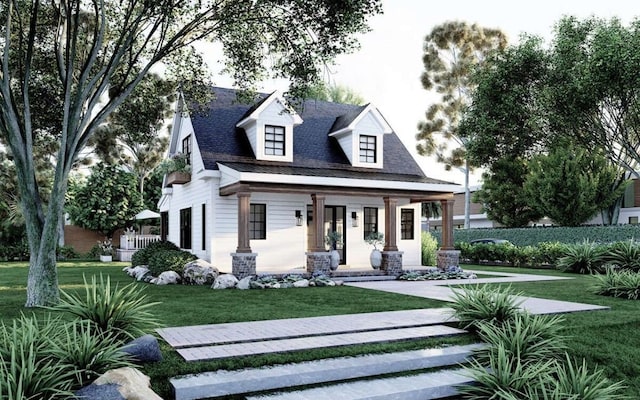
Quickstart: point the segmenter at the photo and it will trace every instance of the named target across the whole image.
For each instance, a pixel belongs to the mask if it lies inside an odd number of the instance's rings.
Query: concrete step
[[[424,339],[433,337],[448,336],[467,333],[463,330],[443,325],[432,325],[416,327],[338,334],[334,334],[286,339],[279,339],[246,343],[238,343],[222,345],[181,348],[175,350],[187,361],[195,361],[221,359],[243,356],[288,352],[322,348],[338,347],[351,345],[377,343]]]
[[[471,383],[471,379],[465,376],[462,369],[445,370],[408,376],[357,381],[297,391],[245,397],[248,400],[380,400],[419,400],[440,399],[453,396],[457,394],[456,386]]]
[[[358,282],[379,281],[390,281],[397,280],[396,276],[380,275],[366,275],[364,276],[331,276],[332,280],[339,280],[345,282]]]
[[[463,362],[471,355],[472,351],[483,346],[478,344],[454,346],[437,349],[432,349],[336,358],[258,368],[251,368],[239,370],[222,370],[194,375],[172,378],[170,382],[174,389],[176,400],[187,400],[226,396],[301,386],[348,380],[459,364]]]

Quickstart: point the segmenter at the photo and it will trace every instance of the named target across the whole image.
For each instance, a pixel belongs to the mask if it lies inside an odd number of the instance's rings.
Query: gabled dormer
[[[336,138],[346,156],[348,157],[352,165],[358,167],[383,169],[383,152],[384,134],[388,134],[392,133],[392,129],[377,109],[370,104],[357,109],[350,113],[337,118],[328,136]]]
[[[250,109],[236,125],[236,127],[244,129],[257,160],[293,162],[293,128],[303,122],[298,114],[288,106],[281,92],[276,91]]]

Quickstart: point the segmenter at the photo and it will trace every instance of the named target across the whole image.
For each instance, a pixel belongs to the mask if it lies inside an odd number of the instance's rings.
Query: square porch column
[[[459,267],[460,251],[456,250],[455,251],[453,233],[453,211],[454,199],[448,199],[446,200],[441,200],[442,212],[442,241],[440,250],[437,253],[437,265],[439,269],[444,271],[450,267]]]
[[[239,280],[247,276],[256,274],[256,260],[257,254],[252,252],[250,245],[249,230],[250,198],[251,192],[237,192],[238,204],[238,240],[236,252],[231,254],[232,258],[232,272]]]
[[[312,236],[312,247],[305,253],[307,261],[306,266],[307,273],[330,275],[330,253],[326,251],[324,243],[324,219],[325,197],[323,194],[311,194],[312,202],[312,215],[313,223],[310,227]]]

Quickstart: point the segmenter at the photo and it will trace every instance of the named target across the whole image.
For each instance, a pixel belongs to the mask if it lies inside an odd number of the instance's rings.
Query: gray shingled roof
[[[449,184],[449,182],[426,177],[416,162],[395,133],[384,135],[384,156],[382,169],[357,168],[352,166],[335,138],[329,137],[330,132],[336,130],[336,126],[347,125],[365,108],[358,106],[313,100],[305,101],[299,114],[304,121],[301,125],[294,127],[294,147],[293,163],[288,163],[256,160],[254,154],[243,129],[236,128],[236,124],[247,115],[248,110],[255,108],[255,104],[240,104],[236,98],[236,92],[230,89],[214,88],[215,98],[209,106],[209,112],[204,115],[195,115],[191,117],[195,135],[206,169],[217,170],[220,163],[242,172],[253,172],[366,179]],[[268,95],[262,93],[256,102],[260,102]]]

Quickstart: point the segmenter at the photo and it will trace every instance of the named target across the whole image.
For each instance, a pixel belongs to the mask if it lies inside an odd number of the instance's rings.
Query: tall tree
[[[483,173],[483,184],[481,189],[474,194],[474,201],[481,203],[489,219],[509,228],[524,227],[531,222],[536,221],[544,216],[540,211],[531,206],[528,196],[524,190],[524,185],[528,172],[527,161],[520,158],[513,159],[509,158],[502,158],[493,163],[488,171]]]
[[[59,299],[55,250],[69,174],[77,158],[99,126],[132,92],[153,67],[165,62],[169,66],[168,75],[182,77],[183,88],[187,88],[194,72],[200,72],[201,59],[192,57],[192,43],[205,39],[223,43],[226,68],[240,88],[249,89],[260,79],[267,76],[266,64],[272,66],[273,76],[291,78],[291,92],[299,95],[308,82],[316,80],[323,65],[356,45],[354,34],[367,30],[366,19],[382,10],[379,0],[293,0],[239,1],[205,0],[196,2],[164,0],[153,1],[131,0],[114,1],[94,0],[13,0],[0,5],[0,130],[13,156],[30,251],[26,307],[55,303]],[[45,209],[36,178],[37,167],[34,161],[34,143],[44,130],[37,108],[43,105],[36,89],[42,86],[54,95],[44,109],[57,117],[48,130],[57,140],[54,175],[49,203]]]
[[[306,96],[306,97],[314,99],[339,103],[343,104],[364,105],[365,101],[361,95],[349,87],[344,85],[334,84],[329,85],[324,82],[319,82],[310,88]]]
[[[474,67],[482,63],[488,54],[506,46],[506,37],[500,30],[484,28],[476,24],[470,25],[464,22],[449,21],[435,27],[425,38],[423,60],[425,70],[421,78],[424,89],[437,92],[441,101],[430,106],[426,112],[425,120],[418,124],[419,132],[416,136],[418,153],[422,155],[435,155],[438,161],[445,164],[447,171],[453,167],[461,168],[465,175],[465,229],[469,228],[470,197],[469,180],[471,165],[466,155],[466,147],[467,139],[459,134],[459,123],[463,112],[470,102],[471,93],[475,86],[469,78]]]
[[[617,171],[615,167],[608,165],[606,159],[600,155],[591,155],[584,149],[574,145],[567,144],[555,148],[551,153],[534,157],[530,162],[530,171],[526,178],[524,186],[530,205],[559,225],[564,226],[577,226],[586,222],[601,210],[609,206],[624,194],[625,184],[612,191],[611,188],[617,179]]]

